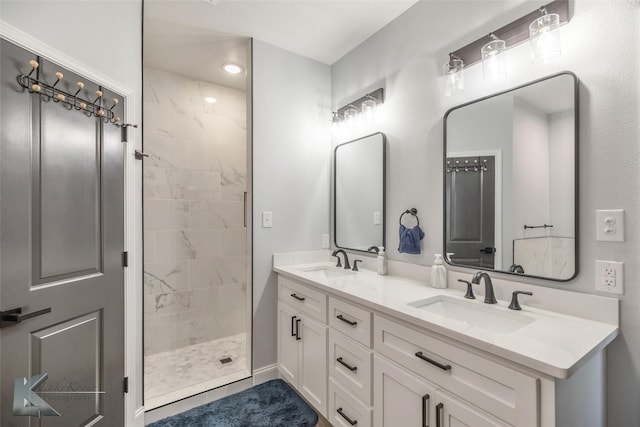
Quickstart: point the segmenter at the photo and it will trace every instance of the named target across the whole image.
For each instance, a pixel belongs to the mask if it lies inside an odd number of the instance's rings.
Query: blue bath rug
[[[146,427],[314,427],[319,419],[317,415],[282,379],[276,379],[253,387],[238,393],[192,409],[177,415],[153,423]]]

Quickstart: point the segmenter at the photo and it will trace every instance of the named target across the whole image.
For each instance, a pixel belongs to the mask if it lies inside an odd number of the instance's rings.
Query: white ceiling
[[[144,4],[145,25],[144,30],[144,57],[145,65],[196,78],[239,88],[245,87],[243,79],[230,80],[219,71],[221,62],[231,61],[244,65],[246,59],[244,39],[251,37],[318,61],[331,65],[413,5],[418,0],[172,0],[146,0]]]

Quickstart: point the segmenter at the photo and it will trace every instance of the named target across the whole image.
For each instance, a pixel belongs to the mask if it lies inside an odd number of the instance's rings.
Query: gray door
[[[481,157],[460,157],[447,159],[446,182],[446,251],[452,263],[457,264],[494,269],[495,247],[495,156],[483,156]]]
[[[59,71],[65,75],[57,87],[74,94],[78,80],[86,84],[79,96],[94,101],[96,90],[101,89],[107,108],[113,104],[114,93],[1,39],[0,82],[0,311],[6,312],[20,307],[24,315],[50,308],[49,312],[19,322],[3,321],[0,330],[0,424],[4,427],[20,426],[69,427],[94,425],[116,427],[124,425],[123,377],[124,373],[124,299],[123,280],[124,198],[123,179],[124,149],[119,128],[36,94],[29,94],[17,84],[17,75],[30,71],[29,60],[39,61],[38,78],[50,84],[56,81],[55,73]],[[115,110],[121,118],[124,105],[121,101]]]

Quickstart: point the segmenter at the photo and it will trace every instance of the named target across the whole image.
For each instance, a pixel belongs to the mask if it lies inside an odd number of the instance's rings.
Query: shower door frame
[[[139,367],[141,367],[141,405],[136,412],[136,418],[140,416],[144,419],[144,413],[208,391],[224,387],[239,381],[250,379],[254,377],[253,366],[253,262],[253,160],[252,151],[253,134],[252,130],[253,106],[252,99],[253,38],[247,36],[246,41],[247,64],[246,77],[247,86],[245,91],[246,103],[246,186],[244,194],[244,220],[246,231],[246,265],[245,276],[247,281],[246,286],[246,326],[245,330],[246,368],[248,375],[211,388],[206,388],[195,394],[190,394],[164,404],[152,407],[146,407],[144,393],[144,370],[145,366],[144,345],[145,324],[144,317],[144,271],[144,198],[142,164],[145,158],[144,149],[144,137],[140,137],[140,151],[135,158],[142,161],[138,162],[140,169],[139,174],[140,180],[139,184],[140,194],[135,203],[139,203],[141,244],[140,249],[140,270],[137,274],[141,281],[142,289],[138,312],[140,329],[139,349],[136,355],[140,357]],[[141,79],[141,99],[144,99],[144,62],[142,62]],[[144,424],[135,424],[140,427]]]

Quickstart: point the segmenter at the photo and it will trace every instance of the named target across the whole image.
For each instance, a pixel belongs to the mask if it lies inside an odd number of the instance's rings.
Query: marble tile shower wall
[[[144,68],[144,151],[151,156],[145,159],[143,170],[145,262],[144,282],[145,294],[145,356],[244,332],[246,325],[246,235],[243,196],[246,189],[246,92],[191,79],[151,68]],[[204,97],[215,97],[218,103],[209,104]]]

